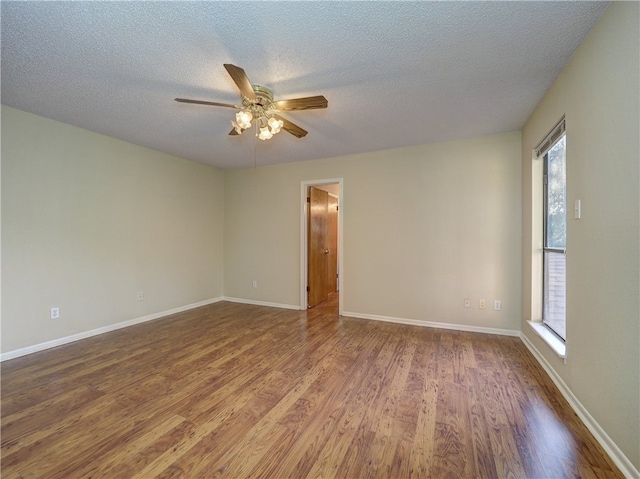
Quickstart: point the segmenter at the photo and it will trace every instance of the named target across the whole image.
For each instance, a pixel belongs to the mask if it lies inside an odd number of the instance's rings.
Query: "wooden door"
[[[328,257],[327,280],[327,288],[329,293],[334,292],[338,290],[338,253],[338,200],[335,196],[329,195],[328,198],[328,246],[329,252]]]
[[[310,187],[308,200],[309,208],[308,247],[308,307],[310,308],[328,300],[327,281],[328,257],[328,192],[312,187]]]

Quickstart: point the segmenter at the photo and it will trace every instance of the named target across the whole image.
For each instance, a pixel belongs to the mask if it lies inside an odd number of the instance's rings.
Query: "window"
[[[562,339],[566,341],[566,225],[567,221],[566,206],[566,139],[564,132],[564,121],[562,127],[559,138],[554,138],[552,142],[548,142],[549,147],[544,155],[543,204],[543,293],[542,322]]]

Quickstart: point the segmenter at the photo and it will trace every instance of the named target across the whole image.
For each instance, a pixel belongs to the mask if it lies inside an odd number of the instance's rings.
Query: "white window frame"
[[[566,363],[567,357],[567,350],[566,343],[542,322],[543,294],[543,256],[542,252],[543,246],[543,194],[543,158],[547,151],[567,132],[564,115],[532,151],[532,210],[533,218],[531,259],[532,263],[531,320],[527,322],[533,331]]]

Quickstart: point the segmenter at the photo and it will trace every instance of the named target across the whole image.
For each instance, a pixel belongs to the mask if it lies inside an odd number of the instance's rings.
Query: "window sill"
[[[560,339],[552,332],[541,322],[527,321],[527,322],[531,328],[558,356],[566,362],[566,344]]]

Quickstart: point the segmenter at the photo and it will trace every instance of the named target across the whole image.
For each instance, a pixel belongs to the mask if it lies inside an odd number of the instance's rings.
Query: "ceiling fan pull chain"
[[[256,139],[253,140],[254,144],[254,169],[257,169],[257,145],[258,127],[258,123],[257,121],[255,126],[256,132]]]

